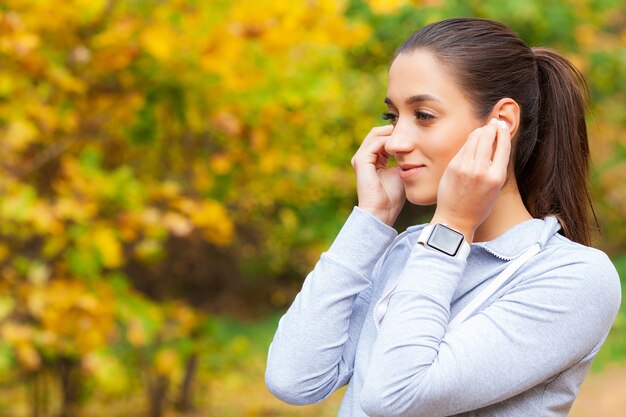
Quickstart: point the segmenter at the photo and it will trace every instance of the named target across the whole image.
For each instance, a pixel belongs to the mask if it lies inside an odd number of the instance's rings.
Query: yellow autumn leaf
[[[82,367],[89,375],[93,376],[95,381],[102,390],[106,393],[119,395],[128,392],[130,382],[128,376],[128,372],[118,358],[110,354],[96,353],[92,352],[83,357],[81,363]]]
[[[192,222],[198,227],[203,229],[205,238],[211,242],[220,245],[228,244],[232,239],[234,229],[234,225],[225,207],[219,202],[211,200],[205,200],[200,203],[195,211],[190,214]]]
[[[105,7],[107,7],[107,0],[73,0],[74,7],[79,14],[82,22],[89,22],[99,17],[104,11]]]
[[[102,226],[97,226],[90,236],[90,239],[93,245],[97,250],[101,257],[104,265],[109,268],[115,268],[120,266],[123,264],[124,260],[120,243],[114,231],[108,227]]]
[[[380,14],[390,14],[395,12],[407,4],[408,4],[408,0],[367,0],[367,3],[372,11],[372,12]]]
[[[206,161],[196,161],[193,165],[193,186],[197,189],[202,193],[207,192],[212,189],[215,184],[215,178],[211,170],[207,166]]]
[[[18,323],[8,322],[3,325],[0,329],[0,334],[3,340],[8,343],[12,345],[16,345],[23,344],[32,340],[34,333],[34,329],[29,325],[22,324]]]
[[[176,236],[181,237],[187,236],[193,230],[193,226],[191,222],[186,218],[178,213],[173,212],[169,212],[164,215],[162,219],[162,223],[169,232]]]
[[[281,153],[274,149],[264,152],[260,157],[259,168],[262,173],[272,173],[278,170],[279,166],[283,163],[284,157],[283,159]]]
[[[64,250],[68,242],[67,236],[64,234],[60,235],[56,235],[48,236],[42,248],[42,252],[43,256],[49,259],[57,256],[60,252]]]
[[[233,137],[238,136],[242,133],[244,127],[240,119],[232,112],[223,110],[218,113],[212,118],[212,123],[217,130],[225,134],[225,135]]]
[[[137,244],[134,249],[134,255],[141,260],[147,262],[160,259],[163,256],[164,252],[163,244],[157,240],[153,239],[144,239]]]
[[[58,86],[69,93],[80,94],[84,93],[86,90],[86,86],[84,82],[80,79],[76,77],[71,74],[66,70],[60,67],[54,67],[50,69],[49,74],[50,79]]]
[[[16,83],[9,74],[5,73],[0,73],[0,97],[8,97],[17,87]]]
[[[36,263],[30,267],[27,277],[30,282],[37,285],[40,285],[46,282],[49,278],[51,274],[51,270],[50,270],[49,266],[43,263]]]
[[[219,154],[212,157],[209,162],[211,170],[214,174],[221,175],[229,173],[233,166],[232,158],[225,154]]]
[[[146,207],[141,214],[141,219],[145,226],[150,226],[160,224],[161,220],[161,212],[157,209],[153,207]]]
[[[3,143],[14,151],[21,151],[31,144],[36,138],[38,134],[38,131],[34,124],[28,120],[24,119],[17,119],[10,122],[5,134],[3,136]]]
[[[177,322],[180,327],[180,330],[185,334],[189,334],[199,322],[200,320],[194,310],[188,306],[182,303],[177,303],[172,305],[169,312],[169,317]]]
[[[294,229],[298,227],[299,222],[296,214],[293,210],[286,208],[280,210],[279,215],[281,222],[285,228],[290,229]]]
[[[30,211],[30,221],[38,232],[44,233],[48,233],[53,235],[63,233],[63,225],[56,217],[53,208],[40,201],[38,201]]]
[[[11,314],[15,306],[15,301],[13,297],[4,295],[0,297],[0,321],[4,320],[9,314]]]
[[[147,333],[139,320],[134,319],[129,321],[127,330],[126,335],[128,342],[135,347],[139,347],[144,345],[147,343],[148,339]]]
[[[169,348],[165,348],[158,351],[155,357],[154,367],[157,374],[165,376],[172,376],[179,370],[180,366],[180,359],[178,353],[173,349]]]
[[[593,25],[589,24],[581,24],[575,28],[574,35],[577,42],[580,46],[586,47],[594,45],[598,43],[598,34],[599,32],[597,27]]]
[[[99,308],[102,301],[96,298],[95,294],[83,293],[78,296],[75,301],[75,305],[80,308],[88,312],[97,313]]]
[[[52,209],[55,216],[63,220],[70,220],[78,222],[83,222],[93,217],[96,213],[96,207],[91,203],[83,201],[79,201],[68,196],[61,196],[56,202]]]
[[[78,353],[83,354],[91,352],[100,347],[105,345],[107,341],[106,338],[107,334],[101,330],[98,326],[94,326],[90,320],[83,319],[79,321],[79,326],[77,326],[77,336],[75,340],[75,346]]]
[[[91,44],[97,51],[104,50],[121,48],[131,44],[132,38],[137,29],[138,23],[135,19],[130,19],[120,19],[113,21],[100,32],[93,37],[91,41]]]
[[[39,354],[32,344],[25,344],[17,347],[16,352],[16,356],[20,364],[25,368],[29,370],[35,370],[39,368],[41,364],[41,358]]]
[[[33,288],[31,287],[28,291],[28,295],[26,299],[26,305],[30,313],[36,317],[40,317],[44,315],[55,315],[58,313],[53,309],[46,308],[48,307],[48,301],[44,292],[42,288]]]
[[[106,285],[101,284],[92,289],[88,289],[82,281],[61,279],[48,282],[44,285],[25,287],[29,311],[37,320],[39,327],[36,334],[38,346],[46,346],[60,353],[72,355],[81,355],[95,350],[104,346],[111,335],[114,327],[113,306],[115,301]]]
[[[160,61],[165,61],[169,59],[176,47],[177,42],[175,33],[168,27],[164,25],[150,26],[141,33],[140,38],[141,43],[147,52]]]
[[[31,33],[23,32],[17,34],[12,37],[8,37],[3,39],[3,43],[6,49],[10,49],[14,53],[19,56],[24,56],[33,52],[40,44],[40,38],[36,35]]]
[[[181,186],[176,182],[167,180],[158,184],[152,191],[155,198],[165,198],[172,199],[176,198],[180,195],[181,191]]]

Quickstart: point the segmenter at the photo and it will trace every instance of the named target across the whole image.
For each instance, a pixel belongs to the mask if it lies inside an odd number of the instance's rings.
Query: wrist
[[[377,209],[361,205],[356,206],[362,210],[369,213],[371,215],[376,218],[383,223],[392,228],[395,222],[397,215],[392,215],[389,210]]]
[[[438,223],[443,224],[463,234],[468,244],[471,244],[473,241],[475,230],[473,226],[465,224],[464,222],[460,222],[457,220],[446,218],[442,216],[435,215],[430,222],[430,224],[434,224]]]

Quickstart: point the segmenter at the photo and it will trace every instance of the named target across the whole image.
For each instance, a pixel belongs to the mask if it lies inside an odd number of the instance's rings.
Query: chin
[[[437,201],[437,197],[436,193],[430,193],[420,192],[416,190],[412,190],[406,189],[406,197],[409,202],[415,205],[422,206],[426,206],[435,205]]]

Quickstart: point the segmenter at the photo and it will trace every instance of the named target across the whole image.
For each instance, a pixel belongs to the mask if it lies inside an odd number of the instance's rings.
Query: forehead
[[[396,105],[410,97],[420,95],[428,95],[438,98],[442,103],[447,104],[466,102],[463,92],[458,84],[447,68],[428,51],[419,50],[412,52],[399,54],[394,60],[388,72],[388,96]]]

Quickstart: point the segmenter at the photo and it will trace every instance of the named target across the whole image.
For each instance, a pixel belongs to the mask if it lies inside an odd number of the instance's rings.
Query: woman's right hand
[[[393,225],[406,199],[403,180],[399,177],[400,167],[386,167],[390,155],[385,152],[384,146],[393,130],[393,125],[373,127],[353,157],[351,162],[356,174],[358,201],[358,207],[369,212],[389,226]]]

